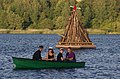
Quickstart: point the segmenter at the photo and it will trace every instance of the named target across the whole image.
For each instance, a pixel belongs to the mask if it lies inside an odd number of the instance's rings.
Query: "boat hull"
[[[65,68],[63,69],[70,68],[84,68],[85,66],[85,62],[64,62],[50,61],[36,60],[28,59],[24,58],[20,58],[12,57],[13,58],[13,62],[15,66],[15,69],[56,69],[61,68],[61,69]]]

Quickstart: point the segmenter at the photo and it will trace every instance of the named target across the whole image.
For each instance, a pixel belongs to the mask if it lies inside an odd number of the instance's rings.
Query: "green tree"
[[[8,25],[8,20],[6,18],[8,17],[6,15],[8,14],[3,10],[1,10],[0,15],[0,28],[3,29],[7,29],[9,24]]]
[[[25,29],[29,28],[36,29],[45,29],[43,28],[52,29],[63,29],[67,25],[69,16],[70,16],[71,12],[70,10],[70,6],[72,6],[76,5],[77,7],[81,7],[81,10],[77,10],[77,14],[78,14],[80,20],[84,27],[90,28],[105,29],[109,29],[107,30],[114,29],[110,31],[118,31],[120,30],[119,26],[120,26],[119,20],[120,21],[120,0],[82,0],[82,2],[76,2],[76,0],[20,0],[0,0],[0,28],[5,29]]]
[[[21,29],[22,27],[21,28],[22,24],[23,18],[22,18],[18,15],[17,15],[12,12],[10,12],[7,16],[9,27],[9,29],[15,29],[13,30],[17,29]]]
[[[56,23],[55,21],[56,27],[54,28],[59,29],[65,28],[66,20],[65,22],[65,17],[61,16],[59,16],[56,21]]]
[[[41,29],[43,29],[47,28],[53,30],[51,29],[55,29],[53,27],[53,23],[51,19],[45,18],[47,19],[42,20],[39,26],[40,26]]]

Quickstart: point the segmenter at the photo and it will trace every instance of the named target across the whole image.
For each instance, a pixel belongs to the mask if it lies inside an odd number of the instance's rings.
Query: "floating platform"
[[[74,49],[85,48],[96,48],[96,46],[94,45],[85,45],[77,46],[73,45],[75,46],[67,45],[56,45],[56,48],[66,48],[70,47]]]
[[[56,48],[66,48],[70,47],[74,49],[87,48],[96,48],[96,44],[95,46],[92,42],[87,43],[89,42],[82,43],[84,42],[74,43],[76,44],[72,43],[68,43],[60,42],[56,45]]]

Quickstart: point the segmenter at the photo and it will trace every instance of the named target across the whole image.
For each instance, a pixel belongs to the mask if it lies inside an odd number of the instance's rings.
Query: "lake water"
[[[77,61],[85,61],[86,63],[86,67],[84,68],[66,69],[51,69],[33,70],[13,70],[14,67],[13,66],[12,56],[17,57],[28,58],[32,58],[33,53],[37,50],[39,45],[44,45],[45,48],[42,54],[43,58],[48,50],[49,45],[50,46],[54,47],[55,53],[58,54],[58,49],[55,48],[55,46],[60,38],[60,36],[56,35],[47,35],[37,34],[33,35],[27,34],[20,35],[22,34],[0,34],[0,79],[120,79],[120,35],[90,35],[90,39],[94,42],[97,47],[96,49],[86,49],[74,50],[74,51],[76,55]]]

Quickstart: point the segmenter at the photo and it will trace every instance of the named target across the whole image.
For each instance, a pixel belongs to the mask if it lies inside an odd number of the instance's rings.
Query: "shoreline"
[[[65,29],[58,29],[54,30],[44,29],[34,29],[20,30],[22,29],[17,30],[5,29],[0,29],[0,34],[64,34]],[[96,29],[87,29],[88,33],[91,34],[120,34],[120,32],[105,32],[104,30]]]

